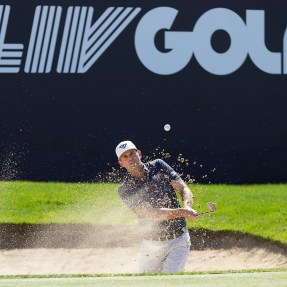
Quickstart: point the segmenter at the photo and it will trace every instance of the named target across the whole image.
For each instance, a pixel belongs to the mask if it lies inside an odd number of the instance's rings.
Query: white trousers
[[[165,241],[161,241],[143,240],[140,250],[140,255],[139,268],[141,273],[150,272],[179,272],[183,271],[186,262],[190,251],[190,237],[188,232],[184,232],[182,235],[177,238],[170,240]]]

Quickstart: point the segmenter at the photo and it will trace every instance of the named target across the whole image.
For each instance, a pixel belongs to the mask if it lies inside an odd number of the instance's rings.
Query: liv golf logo
[[[141,9],[137,8],[117,8],[111,7],[107,9],[95,23],[92,23],[94,8],[90,7],[69,7],[66,15],[65,24],[57,66],[57,73],[85,73],[97,60],[134,18],[138,14]],[[28,46],[24,70],[27,73],[47,73],[51,72],[53,58],[54,60],[56,41],[59,40],[58,34],[60,21],[62,16],[62,7],[56,6],[38,6],[35,11],[34,19]],[[22,44],[9,44],[5,43],[5,39],[10,11],[10,6],[0,6],[0,17],[1,21],[0,36],[0,73],[19,73],[24,47]]]
[[[287,74],[287,41],[286,30],[283,40],[283,53],[270,51],[265,45],[265,12],[261,10],[247,10],[245,21],[233,11],[225,8],[217,8],[209,10],[200,16],[193,28],[193,31],[173,31],[172,26],[179,11],[169,7],[158,7],[147,12],[138,20],[134,38],[135,50],[140,61],[148,70],[160,75],[172,75],[186,68],[193,56],[202,68],[215,75],[228,75],[238,70],[244,63],[248,55],[256,67],[266,73],[273,74]],[[109,47],[138,15],[142,9],[138,7],[108,7],[99,18],[93,22],[94,7],[69,7],[65,12],[61,6],[36,6],[29,42],[27,46],[20,43],[7,43],[5,40],[11,9],[10,5],[0,5],[0,73],[18,73],[23,69],[25,73],[49,73],[53,71],[53,63],[56,62],[55,69],[56,73],[86,73]],[[225,31],[230,36],[230,45],[226,52],[219,53],[214,50],[211,41],[213,34],[219,30]],[[164,45],[166,52],[160,51],[155,44],[155,37],[158,32],[164,30]],[[59,33],[61,18],[65,16],[63,33]],[[56,51],[57,42],[60,41],[60,50]],[[55,55],[59,56],[55,60]]]

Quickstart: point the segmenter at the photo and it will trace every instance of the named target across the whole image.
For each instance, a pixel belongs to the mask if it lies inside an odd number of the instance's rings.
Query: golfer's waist
[[[145,240],[158,241],[166,241],[175,239],[179,237],[184,233],[187,231],[187,230],[183,228],[183,229],[176,231],[171,232],[167,234],[160,234],[149,236],[145,236],[144,238]]]

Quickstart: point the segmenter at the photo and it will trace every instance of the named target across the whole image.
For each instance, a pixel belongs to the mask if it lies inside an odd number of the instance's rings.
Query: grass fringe
[[[58,274],[36,275],[0,275],[0,280],[5,279],[15,279],[36,278],[81,278],[110,277],[129,277],[152,276],[156,276],[171,275],[169,276],[178,275],[196,275],[219,274],[242,273],[247,273],[270,272],[287,272],[287,268],[271,268],[267,269],[259,269],[229,270],[217,271],[187,272],[161,273],[132,273],[100,274]]]

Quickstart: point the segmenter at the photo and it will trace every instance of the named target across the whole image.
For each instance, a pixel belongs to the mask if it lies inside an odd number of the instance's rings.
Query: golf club
[[[198,213],[197,216],[213,212],[217,211],[216,210],[216,205],[212,202],[210,202],[206,204],[206,206],[209,211]]]

